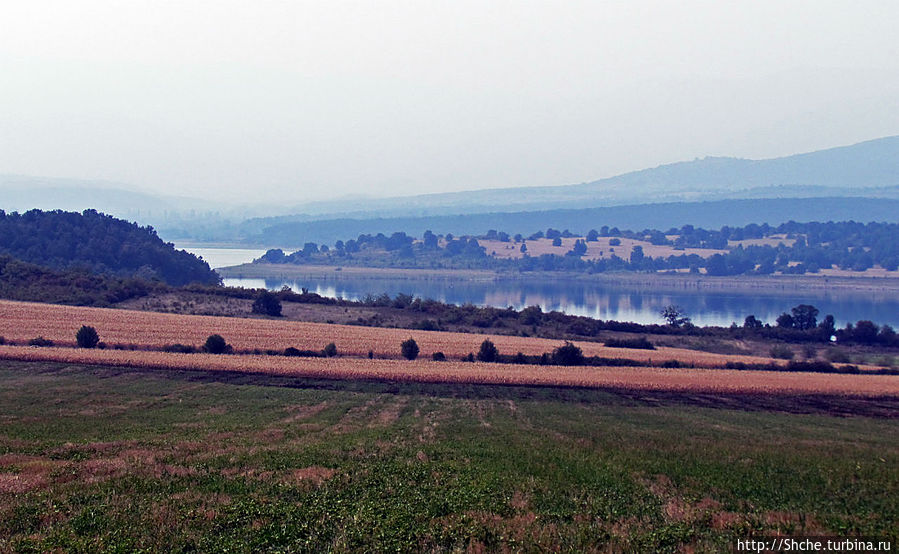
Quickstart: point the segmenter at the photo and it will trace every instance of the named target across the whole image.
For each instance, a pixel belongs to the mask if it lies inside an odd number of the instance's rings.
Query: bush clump
[[[29,341],[29,346],[48,347],[53,346],[53,341],[49,339],[46,339],[40,336],[34,338]]]
[[[840,349],[834,349],[827,352],[826,358],[833,363],[848,363],[851,361],[849,355],[844,351]]]
[[[771,357],[779,359],[787,360],[791,360],[794,356],[794,352],[790,348],[785,345],[778,344],[772,347],[770,353]]]
[[[205,343],[204,348],[205,351],[212,354],[223,354],[230,351],[231,347],[221,335],[217,334],[213,334],[208,337]]]
[[[645,337],[637,337],[639,338],[610,339],[604,343],[606,347],[640,349],[655,350],[655,346]]]
[[[497,361],[499,354],[498,350],[494,343],[488,339],[485,339],[480,346],[479,351],[477,355],[477,359],[482,362],[493,362]]]
[[[564,345],[559,347],[555,348],[550,358],[552,364],[554,365],[575,366],[584,364],[585,360],[581,349],[567,340]]]
[[[336,356],[338,352],[335,343],[332,342],[325,346],[323,350],[322,349],[322,354],[326,357],[332,357]]]
[[[197,350],[197,348],[193,346],[177,343],[168,345],[163,348],[163,351],[170,353],[195,353]]]
[[[252,312],[258,314],[266,315],[274,317],[280,317],[282,314],[282,305],[276,294],[266,290],[261,292],[252,305]]]
[[[94,327],[85,325],[82,325],[76,333],[76,342],[79,348],[85,348],[90,349],[95,348],[100,341],[98,333]]]
[[[289,357],[322,357],[324,356],[323,352],[314,351],[308,350],[301,350],[294,347],[288,347],[283,351],[283,355]]]
[[[434,352],[432,355],[432,360],[435,361],[445,361],[446,357],[444,353],[439,351],[438,352]]]
[[[415,360],[418,356],[420,351],[419,347],[416,342],[413,338],[409,338],[401,343],[401,352],[402,356],[408,360]]]

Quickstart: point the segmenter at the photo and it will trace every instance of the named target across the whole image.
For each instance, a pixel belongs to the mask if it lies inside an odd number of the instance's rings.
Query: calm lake
[[[401,293],[457,304],[469,303],[484,306],[521,308],[537,304],[545,311],[554,310],[606,320],[631,321],[641,323],[662,323],[659,311],[669,304],[681,305],[697,325],[729,325],[733,322],[742,323],[746,316],[751,314],[772,325],[779,314],[800,303],[815,305],[824,314],[833,314],[840,326],[863,319],[899,327],[899,295],[879,292],[771,291],[660,291],[647,286],[598,284],[574,281],[477,281],[462,279],[398,279],[366,276],[362,278],[337,275],[306,280],[225,278],[225,285],[276,290],[286,286],[298,291],[302,288],[329,297],[356,300],[370,294],[386,293],[392,296]],[[263,254],[265,250],[199,249],[188,248],[192,252],[202,256],[215,268],[247,262]]]

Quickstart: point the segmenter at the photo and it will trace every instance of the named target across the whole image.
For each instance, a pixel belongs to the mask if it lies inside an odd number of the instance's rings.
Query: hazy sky
[[[772,157],[899,134],[899,1],[879,1],[540,2],[434,1],[297,2],[31,0],[0,2],[0,173],[125,181],[151,190],[194,195],[213,190],[224,198],[286,196],[296,200],[360,194],[403,194],[507,186],[569,184],[704,155]]]

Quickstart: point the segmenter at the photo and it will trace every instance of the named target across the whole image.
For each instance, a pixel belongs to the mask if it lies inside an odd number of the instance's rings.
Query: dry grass
[[[709,392],[726,392],[857,395],[866,396],[899,395],[899,376],[883,375],[860,375],[784,372],[689,369],[571,367],[452,362],[318,358],[295,358],[243,355],[173,354],[158,352],[94,350],[63,348],[37,348],[0,345],[0,358],[28,361],[48,361],[155,369],[181,369],[255,373],[295,377],[337,379],[371,379],[404,382],[436,382],[519,385],[539,385]]]
[[[477,350],[485,337],[494,342],[501,353],[536,355],[551,351],[561,344],[558,340],[431,331],[418,331],[289,321],[184,315],[100,308],[91,308],[20,302],[0,301],[0,336],[20,342],[39,336],[52,340],[59,346],[73,346],[75,333],[82,324],[94,326],[107,344],[133,344],[156,348],[175,343],[199,346],[213,333],[221,334],[236,350],[271,349],[281,350],[289,346],[318,351],[331,342],[335,343],[341,355],[365,356],[371,349],[377,357],[399,357],[399,343],[412,336],[420,346],[422,358],[439,351],[451,357],[462,357]],[[661,347],[653,351],[634,349],[610,348],[595,342],[578,342],[585,355],[612,358],[628,358],[651,364],[673,359],[697,367],[723,367],[727,362],[768,363],[770,358],[719,354],[669,347]]]

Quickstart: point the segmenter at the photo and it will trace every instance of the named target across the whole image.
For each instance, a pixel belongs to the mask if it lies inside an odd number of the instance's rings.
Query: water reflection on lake
[[[729,325],[733,322],[742,323],[746,316],[752,314],[763,321],[773,323],[777,316],[800,303],[812,304],[820,309],[822,315],[832,313],[840,326],[862,319],[899,326],[899,298],[892,293],[829,293],[817,291],[784,293],[761,291],[699,291],[695,290],[661,291],[645,286],[624,286],[571,281],[481,281],[446,279],[408,279],[339,277],[296,280],[274,279],[225,279],[225,285],[279,290],[285,285],[298,292],[302,287],[327,297],[357,300],[371,294],[387,293],[392,296],[401,293],[457,304],[471,303],[482,306],[521,308],[537,304],[545,311],[554,310],[606,320],[631,321],[641,323],[661,323],[660,310],[670,304],[681,305],[697,325]]]

